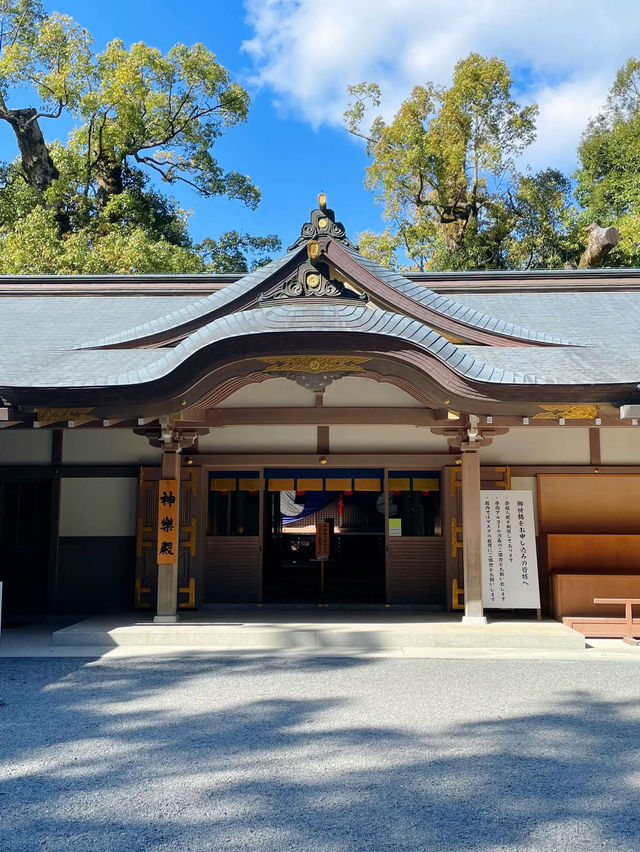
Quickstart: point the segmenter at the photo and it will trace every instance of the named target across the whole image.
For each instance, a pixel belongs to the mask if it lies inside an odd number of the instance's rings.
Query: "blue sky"
[[[382,229],[379,209],[363,186],[366,158],[362,146],[340,127],[347,85],[364,79],[380,81],[385,95],[384,108],[390,116],[414,83],[430,79],[446,84],[456,61],[474,50],[506,59],[512,69],[521,101],[540,103],[538,142],[526,153],[521,166],[536,169],[551,165],[571,172],[575,166],[575,147],[586,121],[603,101],[616,69],[640,47],[640,8],[636,0],[561,0],[450,0],[446,5],[439,0],[260,0],[115,0],[103,4],[82,0],[45,0],[45,8],[71,15],[92,33],[97,50],[117,36],[127,44],[141,40],[167,51],[177,40],[189,44],[202,41],[252,94],[249,123],[231,129],[216,146],[222,166],[249,174],[262,191],[263,201],[255,213],[225,199],[198,199],[191,190],[173,191],[185,209],[192,210],[191,231],[196,239],[234,229],[253,234],[279,233],[285,245],[293,241],[321,189],[352,236],[365,228]],[[16,154],[12,136],[7,126],[0,126],[0,156],[11,160]],[[52,121],[43,123],[46,137],[64,137],[69,127]]]

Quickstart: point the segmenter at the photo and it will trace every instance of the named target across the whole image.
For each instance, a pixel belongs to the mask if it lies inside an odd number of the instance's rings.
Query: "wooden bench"
[[[625,607],[625,617],[601,617],[579,616],[567,616],[562,619],[563,623],[588,637],[594,638],[598,637],[621,638],[628,644],[639,645],[637,637],[640,637],[640,619],[633,619],[632,611],[634,605],[640,605],[640,598],[622,598],[594,598],[593,602],[597,605],[620,605]]]

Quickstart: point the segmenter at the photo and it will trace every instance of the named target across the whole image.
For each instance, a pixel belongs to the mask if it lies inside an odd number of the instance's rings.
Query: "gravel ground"
[[[524,661],[520,660],[222,659],[192,654],[187,657],[85,660],[80,658],[8,658],[0,661],[0,844],[1,850],[81,850],[85,852],[135,852],[139,850],[331,850],[447,850],[635,850],[640,848],[640,668],[636,662]]]

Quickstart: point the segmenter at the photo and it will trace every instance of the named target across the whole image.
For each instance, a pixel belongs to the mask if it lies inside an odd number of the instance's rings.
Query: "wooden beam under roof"
[[[0,275],[0,296],[53,296],[83,296],[100,298],[106,296],[133,296],[202,297],[223,289],[242,278],[243,274],[209,273],[190,274],[88,275]],[[403,273],[406,279],[439,293],[463,294],[476,292],[491,293],[532,291],[537,292],[552,292],[627,291],[640,289],[640,269],[606,269],[497,271]]]
[[[218,427],[240,425],[311,425],[315,426],[332,425],[408,425],[450,429],[456,429],[464,412],[414,407],[310,407],[215,408],[199,412],[197,417],[190,418],[188,410],[170,418],[171,422],[182,428],[197,427]],[[593,428],[594,424],[610,428],[639,428],[635,425],[621,420],[615,412],[609,413],[599,413],[597,418],[566,418],[562,424],[558,418],[537,419],[533,416],[506,415],[480,416],[479,428],[484,432],[490,432],[495,429],[508,429]]]

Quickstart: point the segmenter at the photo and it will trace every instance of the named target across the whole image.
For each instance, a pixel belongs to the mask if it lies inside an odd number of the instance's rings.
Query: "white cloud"
[[[543,86],[536,91],[535,99],[539,107],[539,113],[537,123],[537,141],[523,154],[523,160],[535,170],[547,167],[556,167],[562,169],[571,169],[575,162],[575,153],[581,134],[590,118],[598,111],[598,107],[605,102],[611,78],[600,75],[577,80],[563,81],[554,86],[549,85]]]
[[[339,124],[346,104],[346,85],[364,80],[380,82],[385,96],[385,112],[391,115],[415,83],[430,80],[447,83],[456,62],[472,51],[503,57],[512,69],[521,100],[540,104],[539,139],[527,157],[533,167],[549,165],[571,168],[576,146],[587,119],[600,109],[617,68],[629,57],[640,51],[640,10],[636,0],[616,0],[608,5],[597,0],[470,0],[324,0],[245,0],[248,19],[256,35],[243,46],[254,61],[256,83],[270,88],[279,107],[317,126]]]

